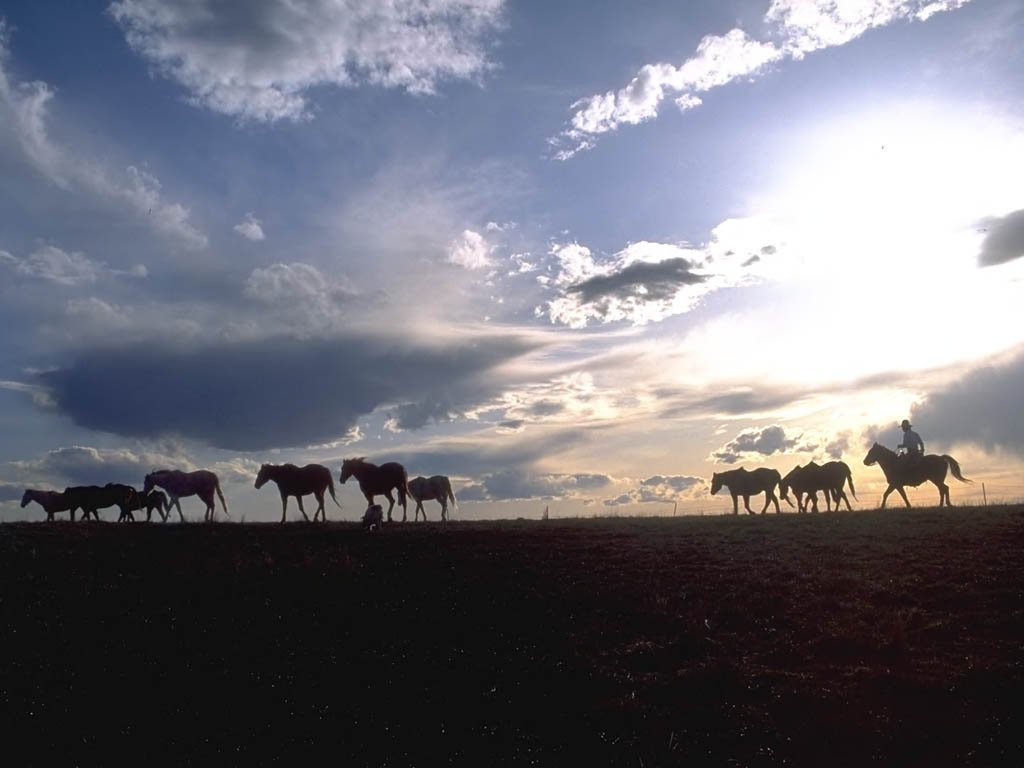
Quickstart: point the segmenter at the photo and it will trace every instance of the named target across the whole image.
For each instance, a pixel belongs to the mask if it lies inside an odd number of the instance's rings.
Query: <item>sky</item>
[[[249,0],[134,0],[63,2],[12,0],[0,14],[0,520],[43,519],[39,506],[19,507],[23,489],[141,481],[155,468],[217,471],[235,521],[278,520],[281,502],[272,488],[252,488],[261,463],[323,463],[337,478],[343,458],[402,462],[411,476],[449,475],[460,503],[455,518],[722,513],[732,508],[728,495],[708,495],[713,472],[840,459],[852,466],[861,507],[878,505],[885,483],[862,459],[873,441],[896,447],[901,419],[910,418],[930,453],[953,454],[974,486],[952,484],[953,503],[1024,497],[1024,21],[1020,0],[734,0],[622,3],[473,0]],[[357,520],[366,504],[350,480],[329,517]],[[911,490],[912,504],[935,504],[936,491]],[[184,514],[198,520],[204,507],[193,497]]]

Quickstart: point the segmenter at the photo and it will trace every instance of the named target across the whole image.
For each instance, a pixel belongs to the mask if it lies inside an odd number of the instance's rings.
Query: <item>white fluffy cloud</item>
[[[469,269],[482,269],[491,265],[490,255],[492,248],[483,236],[472,230],[466,229],[449,245],[447,260],[451,263]]]
[[[556,159],[564,160],[595,145],[597,137],[621,126],[641,123],[657,116],[660,104],[668,95],[674,95],[674,102],[682,111],[702,104],[698,94],[759,73],[768,65],[787,59],[801,59],[810,52],[847,43],[871,29],[900,20],[925,20],[937,13],[961,7],[970,0],[864,0],[860,2],[829,0],[774,0],[763,19],[774,40],[758,41],[737,27],[721,35],[705,35],[691,57],[678,66],[666,63],[647,64],[623,89],[594,95],[577,101],[568,127],[551,140]]]
[[[261,241],[265,240],[265,234],[260,220],[256,218],[252,212],[248,212],[245,216],[242,221],[237,224],[233,227],[234,231],[243,237],[251,241]]]
[[[485,49],[487,37],[500,24],[503,0],[425,0],[381,3],[376,0],[254,0],[240,4],[202,0],[173,4],[158,0],[116,0],[108,10],[124,31],[130,46],[187,89],[193,101],[221,113],[259,121],[306,118],[311,112],[306,93],[316,85],[354,86],[363,83],[385,87],[400,87],[414,93],[432,93],[441,80],[475,78],[489,67]]]

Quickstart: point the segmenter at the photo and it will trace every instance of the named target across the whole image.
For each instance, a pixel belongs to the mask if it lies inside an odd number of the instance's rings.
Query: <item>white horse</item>
[[[168,494],[167,512],[176,505],[180,519],[184,523],[184,518],[178,498],[197,494],[206,505],[205,521],[213,521],[215,513],[214,492],[219,498],[225,514],[229,514],[217,475],[209,470],[199,470],[191,472],[183,472],[179,470],[157,470],[145,476],[143,493],[147,494],[156,486],[163,488]]]
[[[426,500],[437,500],[441,505],[441,519],[445,522],[448,518],[448,510],[447,501],[451,501],[454,509],[457,504],[449,478],[445,476],[437,475],[426,478],[421,476],[409,481],[408,486],[410,495],[416,502],[416,509],[414,515],[414,521],[418,519],[418,515],[421,511],[425,520],[427,519],[422,502]]]

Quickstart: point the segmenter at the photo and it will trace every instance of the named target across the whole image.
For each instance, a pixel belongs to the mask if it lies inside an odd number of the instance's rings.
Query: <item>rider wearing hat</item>
[[[898,451],[900,451],[911,461],[915,461],[924,455],[924,446],[923,441],[919,434],[913,430],[910,421],[904,418],[900,426],[904,433],[903,441],[898,447]]]

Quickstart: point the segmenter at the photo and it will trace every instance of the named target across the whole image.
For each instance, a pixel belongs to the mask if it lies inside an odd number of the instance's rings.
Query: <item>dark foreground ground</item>
[[[0,528],[0,748],[19,765],[106,765],[129,758],[140,764],[211,765],[313,764],[390,766],[937,765],[1024,766],[1024,506],[794,516],[400,524],[367,535],[354,525],[8,524]]]

